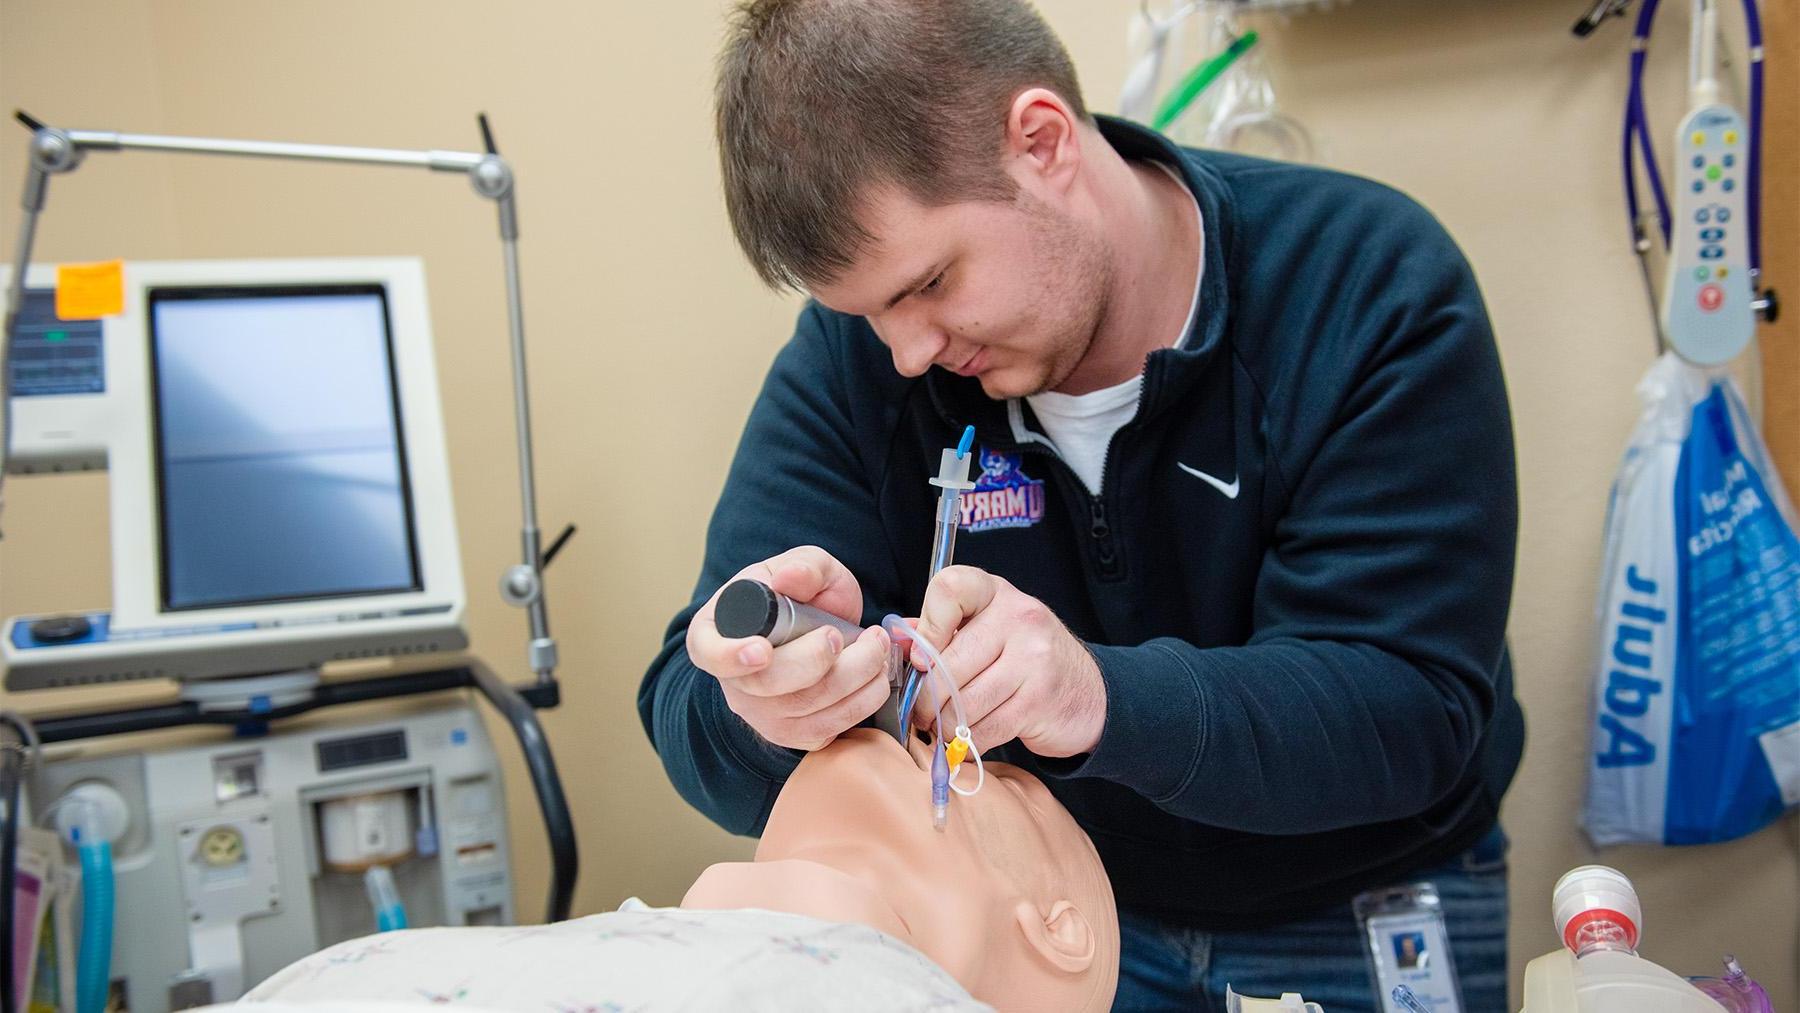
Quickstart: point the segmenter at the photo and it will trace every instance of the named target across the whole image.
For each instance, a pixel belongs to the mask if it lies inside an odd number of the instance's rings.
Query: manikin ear
[[[1047,914],[1028,901],[1020,901],[1015,908],[1016,919],[1028,944],[1056,968],[1066,973],[1077,974],[1087,970],[1094,960],[1097,944],[1094,932],[1086,919],[1075,905],[1065,900],[1054,902]]]
[[[1077,117],[1060,96],[1046,88],[1030,88],[1016,96],[1008,112],[1004,150],[1009,169],[1020,182],[1030,188],[1033,181],[1039,187],[1055,191],[1066,190],[1077,179],[1081,156]]]

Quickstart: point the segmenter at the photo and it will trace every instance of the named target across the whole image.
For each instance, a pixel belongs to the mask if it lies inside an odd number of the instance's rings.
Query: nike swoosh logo
[[[1240,489],[1240,477],[1235,475],[1231,482],[1227,483],[1211,475],[1180,462],[1177,462],[1180,469],[1200,479],[1213,487],[1229,499],[1235,500],[1238,496]]]

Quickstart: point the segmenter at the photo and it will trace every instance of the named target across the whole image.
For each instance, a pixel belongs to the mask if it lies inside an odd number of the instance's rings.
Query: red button
[[[1710,312],[1715,311],[1720,308],[1724,300],[1724,293],[1719,286],[1710,284],[1701,287],[1698,293],[1698,304],[1703,311]]]

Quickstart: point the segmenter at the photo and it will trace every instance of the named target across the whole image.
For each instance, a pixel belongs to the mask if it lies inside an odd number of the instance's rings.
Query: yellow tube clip
[[[971,747],[971,741],[965,736],[959,735],[946,745],[946,759],[953,777],[960,764],[966,757]]]

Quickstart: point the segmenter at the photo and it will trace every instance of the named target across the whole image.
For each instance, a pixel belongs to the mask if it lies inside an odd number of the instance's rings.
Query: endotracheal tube
[[[980,791],[985,782],[985,771],[980,753],[973,743],[965,718],[958,686],[936,648],[918,635],[913,627],[898,615],[887,615],[881,625],[896,642],[911,641],[926,655],[929,663],[924,675],[937,677],[952,707],[955,723],[952,737],[945,737],[943,728],[942,701],[938,704],[931,767],[932,789],[931,803],[933,827],[941,832],[946,826],[950,791],[969,797]],[[978,771],[975,787],[965,789],[954,783],[961,764],[971,757]],[[903,703],[903,707],[910,707],[911,695]]]

